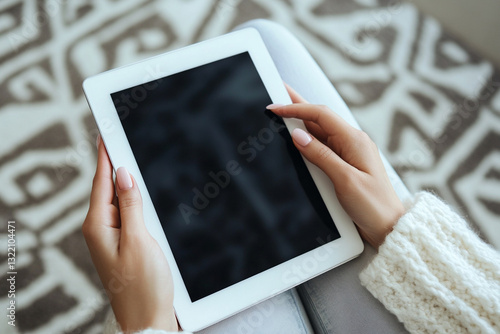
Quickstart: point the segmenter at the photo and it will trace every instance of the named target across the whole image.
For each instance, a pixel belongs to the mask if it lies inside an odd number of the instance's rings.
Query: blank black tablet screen
[[[339,238],[339,234],[302,159],[281,119],[265,108],[271,100],[248,53],[240,54],[111,94],[115,106],[191,299],[195,301],[313,249],[325,242]]]

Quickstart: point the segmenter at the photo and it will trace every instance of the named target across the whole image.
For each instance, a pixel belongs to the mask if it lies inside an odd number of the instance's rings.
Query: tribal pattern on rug
[[[443,30],[435,20],[418,12],[412,4],[383,0],[302,1],[298,0],[189,0],[151,1],[141,0],[67,1],[61,0],[10,0],[0,2],[0,182],[1,247],[0,252],[0,307],[5,310],[7,303],[7,219],[16,220],[17,265],[17,294],[16,327],[7,326],[4,315],[0,325],[0,333],[101,333],[107,302],[80,231],[88,206],[88,198],[96,161],[94,143],[97,132],[81,89],[82,79],[96,73],[228,32],[237,25],[253,18],[266,18],[281,23],[292,31],[307,47],[339,91],[361,124],[388,157],[411,191],[430,189],[452,204],[474,224],[485,238],[500,249],[500,75],[490,63],[480,58]]]

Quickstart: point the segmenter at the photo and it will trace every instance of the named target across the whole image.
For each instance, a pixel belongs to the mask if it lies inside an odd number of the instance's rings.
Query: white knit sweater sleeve
[[[106,318],[104,325],[103,334],[123,334],[118,323],[117,322],[115,317],[112,311],[109,311]],[[189,332],[172,332],[154,329],[148,328],[150,329],[145,329],[137,332],[133,334],[192,334]]]
[[[466,222],[438,198],[428,193],[419,193],[414,198],[413,205],[403,217],[399,220],[394,229],[387,237],[374,259],[360,275],[361,283],[399,319],[411,333],[500,333],[500,254],[482,241],[468,226]]]

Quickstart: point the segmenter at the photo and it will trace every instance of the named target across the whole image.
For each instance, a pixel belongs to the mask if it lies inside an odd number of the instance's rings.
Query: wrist
[[[370,228],[366,229],[361,229],[359,230],[361,237],[377,250],[385,241],[386,236],[391,233],[394,227],[399,220],[405,213],[405,207],[401,204],[394,210],[393,210],[391,215],[387,215],[376,222],[370,225]]]
[[[146,324],[146,328],[150,328],[158,330],[162,330],[170,332],[178,332],[179,328],[177,320],[175,314],[173,310],[163,313],[159,313],[152,317]]]
[[[378,250],[378,249],[385,241],[387,235],[391,233],[394,227],[402,216],[405,214],[405,209],[402,203],[400,201],[394,210],[393,210],[391,215],[387,217],[384,223],[380,224],[378,230],[371,243],[374,248]]]
[[[134,314],[134,316],[127,316],[124,318],[121,317],[114,312],[118,324],[123,333],[133,333],[147,329],[161,330],[169,332],[178,332],[179,328],[177,320],[174,312],[172,308],[172,310],[163,312],[159,310],[145,314]]]

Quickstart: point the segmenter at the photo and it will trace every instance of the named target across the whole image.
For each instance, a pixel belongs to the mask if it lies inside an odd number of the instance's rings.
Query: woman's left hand
[[[173,283],[171,273],[166,259],[156,240],[150,235],[144,223],[141,196],[135,180],[124,167],[117,169],[116,190],[118,205],[116,200],[112,166],[102,141],[98,140],[98,155],[97,168],[93,183],[90,201],[90,207],[82,228],[92,259],[103,285],[107,292],[117,321],[125,333],[148,328],[177,331],[178,326],[173,307]]]

